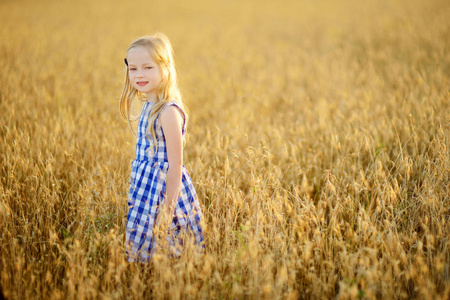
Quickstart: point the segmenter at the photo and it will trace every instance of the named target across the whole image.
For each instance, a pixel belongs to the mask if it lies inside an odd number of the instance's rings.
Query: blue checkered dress
[[[154,127],[156,134],[157,140],[154,144],[151,135],[146,138],[146,131],[148,124],[148,118],[153,104],[147,101],[142,110],[137,129],[136,159],[132,163],[128,205],[129,209],[127,218],[126,235],[128,261],[139,262],[148,261],[155,253],[157,244],[152,232],[154,224],[160,205],[164,200],[166,184],[165,179],[169,165],[168,161],[164,134],[158,117],[155,122]],[[202,245],[203,238],[201,223],[201,210],[192,181],[186,169],[183,164],[182,169],[182,179],[180,192],[175,211],[174,217],[170,226],[172,232],[168,236],[168,241],[171,246],[177,245],[175,254],[181,253],[180,247],[187,236],[193,236],[195,244]],[[186,130],[186,122],[184,122],[182,130],[183,140]],[[184,115],[182,109],[174,102],[170,102],[166,107],[173,105],[177,106]],[[181,232],[188,233],[180,236]]]

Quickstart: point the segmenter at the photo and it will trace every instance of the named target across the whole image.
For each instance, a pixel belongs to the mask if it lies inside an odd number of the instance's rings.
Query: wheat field
[[[325,0],[174,1],[119,0],[77,1],[0,1],[0,111],[0,287],[6,299],[436,299],[450,299],[450,103],[450,1],[441,0],[349,1]],[[128,184],[135,144],[133,136],[119,112],[118,102],[124,78],[123,58],[130,42],[139,36],[164,31],[173,42],[183,98],[190,112],[184,160],[193,180],[204,212],[205,252],[200,255],[188,246],[177,261],[160,252],[150,265],[126,263],[124,247]]]

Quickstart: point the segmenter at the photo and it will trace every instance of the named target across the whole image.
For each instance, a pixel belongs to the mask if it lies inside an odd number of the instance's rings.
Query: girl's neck
[[[152,93],[153,94],[146,94],[147,102],[155,103],[157,98],[157,95]]]

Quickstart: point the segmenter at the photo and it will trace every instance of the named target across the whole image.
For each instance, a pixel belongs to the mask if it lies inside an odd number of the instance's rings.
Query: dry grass
[[[390,299],[395,298],[448,299],[450,295],[450,211],[449,146],[450,1],[286,1],[160,1],[152,6],[146,1],[82,1],[1,1],[0,80],[0,229],[0,285],[8,299],[39,298],[63,299],[96,298],[233,298]],[[184,95],[191,114],[185,159],[203,206],[206,230],[206,253],[200,257],[189,250],[176,262],[161,255],[148,267],[124,262],[124,236],[128,179],[134,151],[133,138],[118,111],[118,98],[121,90],[124,52],[132,39],[156,31],[166,32],[174,43]]]

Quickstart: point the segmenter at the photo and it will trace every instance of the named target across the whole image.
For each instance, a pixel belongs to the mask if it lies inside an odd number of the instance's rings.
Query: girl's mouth
[[[137,82],[137,85],[141,86],[141,87],[146,85],[148,82],[146,81],[139,81],[141,82]]]

